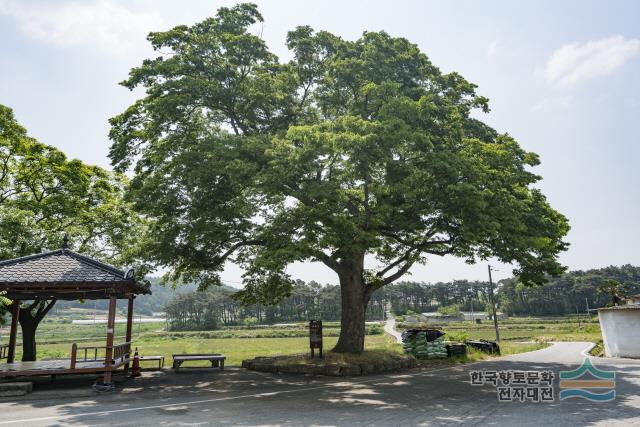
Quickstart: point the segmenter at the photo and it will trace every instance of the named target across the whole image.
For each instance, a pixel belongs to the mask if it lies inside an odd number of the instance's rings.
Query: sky
[[[488,124],[515,137],[524,148],[539,154],[543,163],[534,170],[545,179],[539,184],[554,208],[568,217],[572,228],[567,239],[572,246],[559,259],[572,270],[627,264],[640,265],[640,228],[637,223],[640,217],[640,25],[640,1],[385,1],[282,0],[257,2],[266,22],[256,29],[282,61],[290,57],[285,45],[286,32],[301,24],[334,33],[346,39],[355,39],[365,31],[383,30],[416,43],[443,72],[456,71],[478,86],[478,93],[490,99],[491,112],[480,117]],[[88,163],[108,167],[108,118],[124,111],[140,94],[117,85],[145,58],[156,57],[145,38],[149,31],[165,31],[176,25],[192,24],[214,14],[218,7],[236,4],[228,1],[90,0],[27,1],[0,0],[0,103],[13,108],[17,118],[34,137]],[[487,280],[487,262],[469,266],[457,259],[435,257],[411,270],[410,280],[432,282],[458,279]],[[336,284],[334,273],[318,263],[296,264],[287,269],[295,278]],[[230,264],[222,279],[237,287],[242,271]],[[489,260],[498,270],[493,279],[509,278],[512,267]]]

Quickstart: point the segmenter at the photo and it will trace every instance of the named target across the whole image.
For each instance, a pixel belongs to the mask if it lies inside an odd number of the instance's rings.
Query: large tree
[[[413,266],[433,256],[453,255],[471,262],[492,256],[516,266],[514,271],[525,283],[542,283],[544,274],[557,274],[563,270],[555,257],[568,246],[562,239],[569,229],[566,218],[551,208],[540,191],[532,186],[541,178],[529,170],[539,162],[536,154],[523,150],[511,136],[497,132],[471,115],[476,110],[488,112],[487,99],[476,94],[475,86],[456,73],[443,74],[416,45],[383,32],[367,32],[355,42],[300,26],[286,36],[292,59],[286,63],[279,62],[253,28],[262,18],[254,4],[241,4],[232,8],[220,8],[215,16],[197,24],[149,34],[148,40],[161,55],[133,69],[123,85],[130,89],[145,87],[147,95],[112,120],[110,156],[116,169],[134,169],[130,195],[139,209],[154,222],[147,253],[149,259],[172,270],[171,279],[195,281],[203,287],[220,283],[218,275],[228,260],[245,267],[244,288],[237,296],[248,303],[272,301],[287,295],[292,283],[284,268],[294,261],[322,262],[338,275],[342,296],[342,332],[334,351],[359,352],[363,350],[365,309],[373,291],[402,278]]]
[[[64,234],[69,238],[70,246],[82,252],[119,265],[130,264],[136,257],[137,240],[144,238],[144,224],[123,199],[125,179],[98,167],[84,164],[78,160],[70,160],[58,149],[41,143],[28,135],[26,129],[17,122],[10,108],[0,105],[0,259],[12,258],[60,248]],[[35,360],[36,354],[35,334],[38,324],[57,301],[36,299],[22,304],[19,318],[23,337],[23,360]]]

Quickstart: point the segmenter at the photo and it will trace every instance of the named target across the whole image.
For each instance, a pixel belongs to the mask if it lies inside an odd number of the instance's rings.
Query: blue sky
[[[478,92],[490,98],[492,111],[481,119],[516,138],[526,149],[541,154],[542,165],[535,170],[545,178],[540,185],[554,207],[569,217],[572,229],[568,238],[572,246],[560,259],[573,270],[629,263],[639,265],[640,171],[640,127],[638,121],[640,114],[640,1],[439,1],[291,1],[257,2],[266,21],[260,30],[271,49],[283,59],[289,57],[284,44],[286,32],[298,25],[310,25],[353,40],[364,31],[383,30],[416,43],[443,72],[456,71],[479,86]],[[194,23],[214,13],[219,6],[235,2],[207,1],[34,1],[0,0],[0,103],[13,107],[17,117],[35,137],[89,163],[108,167],[108,118],[122,111],[138,96],[117,85],[143,59],[154,55],[144,38],[149,31],[170,29],[173,25]],[[486,264],[469,266],[453,258],[436,258],[412,270],[412,280],[486,279]],[[295,265],[288,270],[297,278],[335,283],[333,274],[318,264]],[[241,280],[239,270],[230,265],[223,277],[231,283]],[[510,276],[510,266],[498,266],[497,278]]]

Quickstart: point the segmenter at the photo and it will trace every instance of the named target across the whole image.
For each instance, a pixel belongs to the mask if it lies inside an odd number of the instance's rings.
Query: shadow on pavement
[[[90,393],[87,397],[63,399],[62,391],[58,398],[31,400],[25,399],[0,404],[1,408],[14,420],[32,420],[27,425],[132,425],[176,425],[180,423],[202,423],[216,425],[454,425],[462,424],[493,425],[587,425],[640,424],[640,362],[616,366],[602,365],[603,369],[617,371],[616,398],[613,402],[596,403],[580,399],[558,401],[558,371],[576,369],[578,365],[497,360],[433,370],[417,369],[372,377],[355,377],[343,379],[286,375],[274,375],[231,369],[222,372],[209,369],[195,369],[175,374],[168,371],[145,373],[143,378],[122,382],[115,392],[103,394]],[[499,402],[494,386],[470,386],[469,371],[482,369],[501,370],[552,370],[556,375],[554,382],[557,399],[553,402]]]

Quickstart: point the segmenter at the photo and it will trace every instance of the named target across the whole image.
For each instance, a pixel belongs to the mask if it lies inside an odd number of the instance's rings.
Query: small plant
[[[258,319],[255,317],[248,317],[243,320],[243,324],[248,327],[254,326],[258,324]]]
[[[594,347],[589,351],[589,354],[596,357],[605,357],[603,340],[601,339],[596,342]]]
[[[383,329],[382,325],[378,324],[374,324],[368,327],[367,335],[378,335],[383,333]]]
[[[460,305],[454,304],[453,305],[447,306],[441,306],[438,308],[438,312],[444,316],[460,316],[461,314]]]
[[[444,337],[448,340],[458,342],[462,342],[467,341],[469,337],[468,332],[464,331],[456,331],[454,332],[447,332],[446,337]]]

